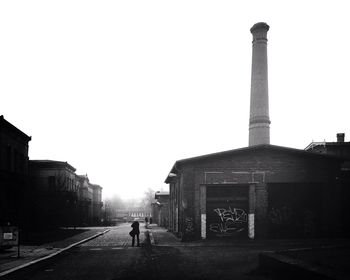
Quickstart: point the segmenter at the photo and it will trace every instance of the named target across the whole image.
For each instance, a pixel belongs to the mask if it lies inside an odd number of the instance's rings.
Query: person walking
[[[132,235],[132,245],[134,248],[135,242],[135,235],[137,238],[137,244],[138,248],[140,245],[139,238],[140,232],[139,227],[139,223],[138,221],[134,221],[131,226],[133,228],[131,232],[130,233],[131,237]]]

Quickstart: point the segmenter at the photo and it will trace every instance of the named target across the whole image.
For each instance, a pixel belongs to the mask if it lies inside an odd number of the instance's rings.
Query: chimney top
[[[269,25],[264,22],[261,22],[254,24],[252,28],[250,29],[251,33],[253,33],[259,30],[263,30],[268,31],[269,29]]]
[[[337,133],[337,142],[339,143],[343,143],[345,140],[345,133]]]

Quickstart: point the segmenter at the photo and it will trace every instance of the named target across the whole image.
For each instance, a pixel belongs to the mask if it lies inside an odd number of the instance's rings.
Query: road
[[[147,267],[144,263],[146,249],[141,247],[131,247],[131,238],[128,233],[132,229],[128,223],[112,228],[108,233],[81,245],[64,254],[50,264],[35,271],[29,273],[19,275],[16,279],[26,280],[53,279],[102,279],[137,279],[134,276],[143,272],[142,270]],[[140,237],[140,242],[144,241],[144,236],[145,228],[142,222],[140,228],[141,232]]]
[[[33,280],[92,279],[104,280],[125,279],[163,279],[167,280],[178,279],[182,280],[191,279],[217,279],[268,280],[264,276],[256,272],[258,264],[258,254],[265,251],[276,251],[295,248],[303,248],[306,244],[304,240],[263,240],[259,241],[239,240],[230,243],[214,242],[195,242],[185,243],[181,242],[165,229],[157,227],[152,228],[153,235],[158,242],[155,247],[145,243],[140,247],[131,247],[131,238],[128,234],[131,229],[130,223],[111,228],[109,232],[62,254],[48,263],[41,267],[35,266],[29,271],[24,272],[10,279]],[[320,247],[321,244],[327,245],[328,240],[311,240],[307,243],[308,247],[312,246]],[[145,240],[145,225],[141,223],[141,242]],[[274,279],[286,278],[286,275]]]
[[[169,244],[162,246],[151,246],[144,244],[140,247],[131,247],[131,237],[127,234],[131,230],[130,223],[111,228],[108,233],[74,248],[43,267],[36,267],[35,270],[18,276],[14,279],[29,280],[35,280],[94,279],[104,280],[121,279],[237,279],[266,279],[259,275],[252,273],[257,265],[257,254],[263,249],[252,246],[190,246],[183,244]],[[141,243],[145,238],[145,230],[144,223],[141,223]]]

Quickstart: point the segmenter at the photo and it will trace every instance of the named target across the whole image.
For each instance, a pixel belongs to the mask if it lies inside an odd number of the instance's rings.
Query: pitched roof
[[[325,154],[315,153],[308,151],[292,148],[274,145],[266,144],[261,144],[263,145],[258,145],[241,148],[230,150],[214,153],[199,156],[185,159],[177,160],[170,171],[164,183],[169,183],[170,179],[176,176],[177,171],[177,167],[179,167],[184,164],[189,163],[197,162],[202,160],[218,158],[237,155],[241,153],[246,153],[254,151],[263,150],[269,150],[279,152],[284,152],[298,154],[302,156],[311,157],[317,157],[325,159],[329,159],[340,160],[339,158],[333,155],[329,155]]]
[[[49,168],[61,166],[67,167],[73,171],[74,172],[77,170],[71,165],[67,162],[51,160],[29,160],[29,164],[32,166],[35,165],[41,167],[47,167]]]
[[[18,135],[23,139],[28,142],[31,140],[31,137],[27,135],[12,124],[6,120],[5,119],[3,115],[1,115],[0,118],[0,130],[2,126],[5,127],[11,131],[15,132]]]

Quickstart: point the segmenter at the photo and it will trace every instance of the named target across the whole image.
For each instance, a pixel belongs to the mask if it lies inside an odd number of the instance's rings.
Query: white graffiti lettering
[[[237,226],[237,224],[230,222],[227,222],[223,223],[213,223],[209,225],[209,227],[210,231],[222,234],[223,235],[229,235],[235,232],[239,232],[244,230],[244,227],[240,226]]]
[[[236,208],[231,209],[231,207],[227,208],[229,209],[221,208],[217,208],[213,210],[214,212],[218,214],[219,217],[221,222],[219,223],[213,223],[209,225],[209,230],[221,236],[226,236],[231,235],[234,233],[240,232],[244,230],[247,222],[247,216],[246,212],[242,209]]]
[[[233,211],[230,206],[229,209],[222,208],[218,208],[214,209],[214,213],[215,211],[219,216],[222,222],[232,221],[233,222],[241,222],[246,223],[247,221],[247,215],[244,210],[238,208],[234,208]]]

